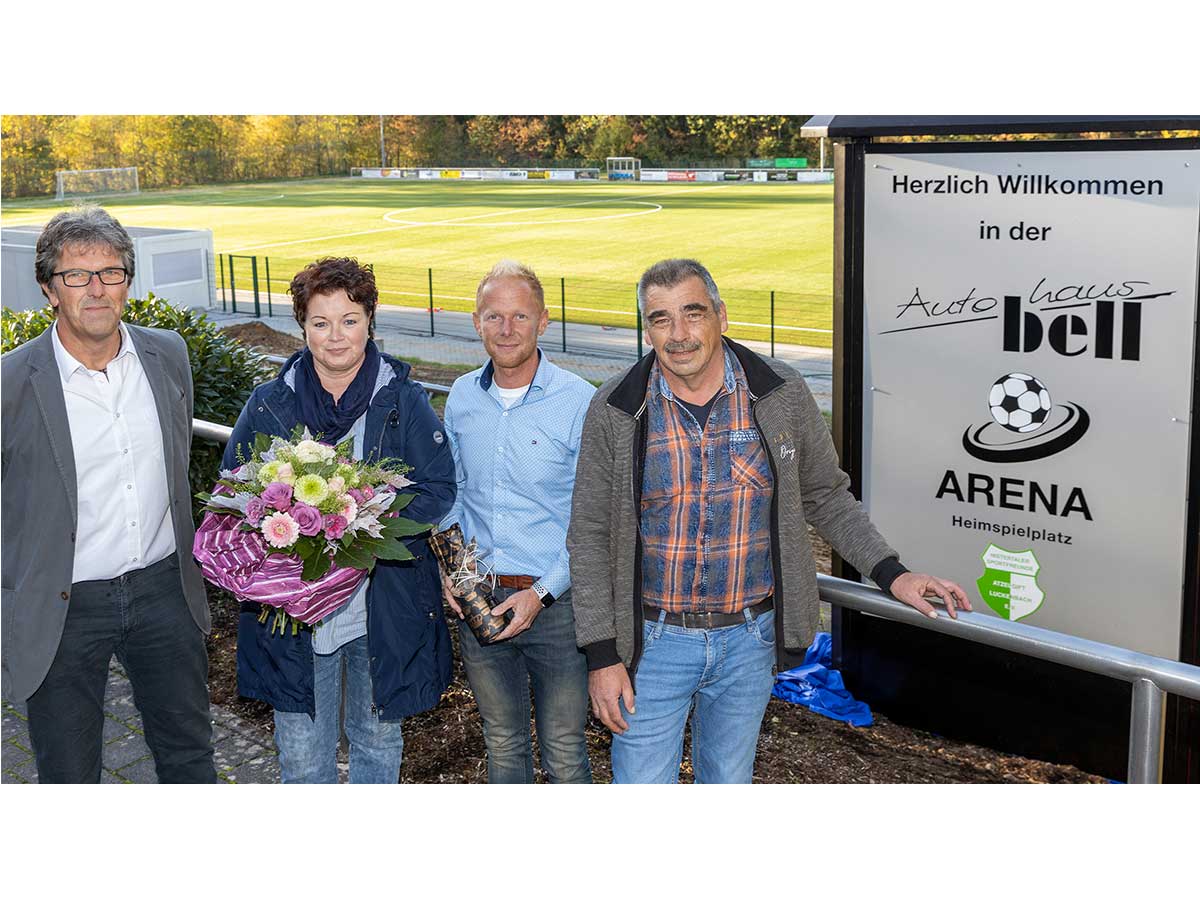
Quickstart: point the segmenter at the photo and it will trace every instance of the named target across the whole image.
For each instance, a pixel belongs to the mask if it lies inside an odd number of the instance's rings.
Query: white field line
[[[235,197],[230,199],[213,201],[205,205],[216,205],[232,203],[251,202],[260,202],[271,201],[285,198],[287,194],[281,193],[275,195],[265,196]]]
[[[596,204],[614,202],[621,200],[629,200],[633,202],[638,202],[629,197],[610,197],[569,203],[530,207],[514,210],[502,210],[488,213],[420,223],[410,222],[405,224],[411,227],[421,227],[447,225],[487,218],[512,214],[518,214]],[[399,210],[384,214],[383,218],[387,221],[397,221],[391,218],[396,212],[402,212],[407,210]],[[554,222],[545,223],[516,223],[533,225],[550,224],[558,224]]]
[[[571,311],[587,312],[625,316],[635,316],[636,312],[632,311],[574,306],[569,304],[564,308]],[[776,324],[776,330],[782,330],[832,334],[832,329],[824,329]],[[381,289],[379,293],[397,296],[429,298],[427,292],[387,290]],[[445,299],[466,302],[474,302],[475,297],[435,293],[434,299]],[[746,327],[757,327],[770,328],[769,323],[749,322],[730,320],[728,324]],[[563,310],[562,306],[547,302],[547,309],[553,318],[553,312]],[[414,309],[419,309],[422,307],[408,307]],[[467,312],[451,310],[449,312]]]
[[[631,200],[627,202],[653,207],[647,210],[571,219],[527,222],[508,221],[504,222],[478,222],[462,220],[446,220],[434,222],[417,222],[409,220],[392,219],[390,213],[384,217],[389,221],[408,224],[414,227],[480,227],[485,228],[512,227],[531,228],[593,222],[642,216],[662,211],[664,206],[647,201]],[[507,210],[497,213],[485,214],[474,218],[484,218],[511,213],[520,214],[562,207],[535,207],[521,210]],[[607,202],[605,201],[588,201],[592,202]]]
[[[273,195],[259,196],[237,196],[222,200],[216,200],[199,203],[187,203],[175,204],[162,202],[124,205],[115,208],[123,212],[161,209],[165,206],[203,206],[250,202],[264,202],[284,199],[287,195],[283,193]],[[213,192],[206,192],[194,191],[192,192],[180,192],[165,199],[180,199],[184,197],[203,197],[204,192],[218,195],[234,193],[229,191]]]
[[[498,212],[418,224],[407,224],[340,234],[328,235],[290,241],[259,244],[221,251],[227,253],[242,253],[253,250],[338,239],[348,237],[394,231],[405,230],[416,227],[428,227],[511,213],[511,209]],[[533,211],[596,203],[638,199],[632,195],[614,197],[555,206],[536,207],[520,211]],[[437,209],[441,207],[426,206],[405,208],[391,211],[383,215],[384,221],[391,221],[388,216],[398,213],[424,209]],[[727,185],[722,184],[696,188],[690,188],[688,192],[695,192],[718,189]],[[655,194],[641,195],[643,198],[668,196],[672,191],[667,191]],[[531,223],[531,227],[537,227],[535,223]]]
[[[328,240],[333,240],[348,237],[392,231],[403,230],[412,226],[393,226],[359,231],[347,233],[324,235],[312,238],[252,245],[234,249],[222,251],[222,252],[235,254],[264,248],[286,246]],[[428,207],[412,207],[405,209],[397,210],[393,212],[403,212],[423,209]]]

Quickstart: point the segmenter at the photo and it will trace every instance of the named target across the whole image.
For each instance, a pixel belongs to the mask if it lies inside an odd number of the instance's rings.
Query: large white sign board
[[[873,153],[866,155],[864,208],[863,497],[873,519],[911,568],[943,574],[967,588],[978,611],[1178,660],[1184,566],[1200,220],[1200,150],[1141,150]]]

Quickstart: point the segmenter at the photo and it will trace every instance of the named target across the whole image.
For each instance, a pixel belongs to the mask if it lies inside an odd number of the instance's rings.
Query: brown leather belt
[[[742,610],[734,613],[712,612],[666,612],[664,622],[665,624],[694,629],[711,629],[743,624],[746,620]],[[752,620],[773,609],[773,595],[748,608]],[[662,610],[645,602],[643,612],[646,621],[657,622]]]
[[[496,582],[498,586],[510,589],[521,590],[525,590],[531,588],[537,579],[528,575],[496,575]]]

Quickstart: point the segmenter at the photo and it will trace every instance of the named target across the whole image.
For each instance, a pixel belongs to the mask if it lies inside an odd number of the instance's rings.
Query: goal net
[[[56,172],[56,199],[61,200],[69,198],[134,193],[139,193],[138,171],[137,167],[84,170],[60,170]]]

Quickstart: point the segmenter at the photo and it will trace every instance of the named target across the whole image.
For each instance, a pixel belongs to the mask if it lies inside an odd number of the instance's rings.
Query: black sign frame
[[[1119,781],[1127,776],[1131,689],[1130,684],[835,607],[832,614],[833,659],[851,691],[893,720],[1012,753],[1068,764]],[[863,454],[864,175],[873,154],[934,154],[1063,151],[1131,151],[1200,148],[1200,138],[1176,138],[1061,141],[872,142],[871,135],[897,131],[865,128],[835,144],[833,401],[833,437],[856,498],[862,498]],[[1179,660],[1200,666],[1200,448],[1195,406],[1200,402],[1200,315],[1193,346],[1185,553]],[[1163,781],[1200,783],[1200,703],[1172,695],[1167,702],[1163,763]],[[857,581],[861,575],[834,553],[832,574]],[[1196,305],[1200,310],[1200,269]]]

